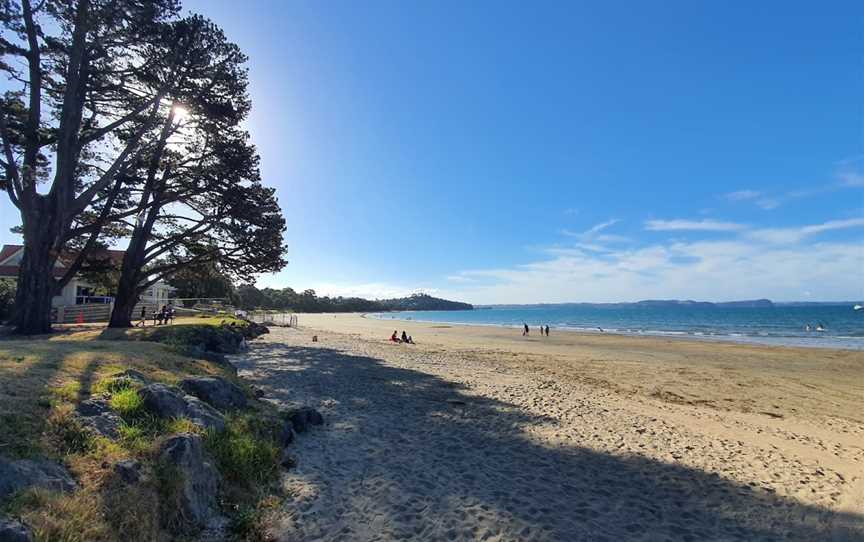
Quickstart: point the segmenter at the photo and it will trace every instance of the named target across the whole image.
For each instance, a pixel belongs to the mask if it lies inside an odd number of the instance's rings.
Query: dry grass
[[[174,383],[191,374],[211,374],[230,377],[222,366],[205,360],[189,358],[156,343],[106,340],[101,331],[89,329],[38,339],[0,341],[0,455],[14,459],[40,455],[56,458],[66,464],[82,488],[67,496],[44,491],[28,491],[0,506],[30,524],[39,540],[153,540],[166,538],[159,530],[159,477],[149,475],[144,483],[129,486],[116,479],[111,467],[119,459],[137,457],[149,466],[160,434],[145,431],[135,439],[121,439],[116,442],[94,436],[81,428],[72,414],[76,404],[94,393],[108,390],[111,376],[127,369],[136,369],[155,381]],[[128,410],[135,410],[135,390],[118,389],[117,405]],[[160,425],[161,433],[189,430],[188,421],[177,420]]]

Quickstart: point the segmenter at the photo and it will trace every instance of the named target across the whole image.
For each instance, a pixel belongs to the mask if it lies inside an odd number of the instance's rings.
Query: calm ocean
[[[852,305],[820,306],[780,306],[755,308],[666,306],[660,307],[592,307],[567,305],[514,308],[493,308],[468,311],[414,311],[374,314],[374,318],[446,323],[518,327],[527,322],[535,334],[539,325],[549,325],[551,329],[564,329],[595,333],[601,332],[634,335],[674,336],[705,340],[724,340],[776,345],[786,345],[864,350],[864,310],[854,311]],[[825,331],[814,331],[819,324]],[[804,329],[809,323],[812,331]]]

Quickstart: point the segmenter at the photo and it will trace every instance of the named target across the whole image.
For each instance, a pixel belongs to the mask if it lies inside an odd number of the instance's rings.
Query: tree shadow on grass
[[[529,413],[512,404],[471,395],[462,386],[422,372],[394,367],[374,358],[347,354],[330,348],[293,347],[277,343],[254,343],[248,355],[234,361],[245,377],[268,389],[268,396],[283,404],[308,404],[322,410],[330,426],[298,441],[299,468],[288,475],[289,483],[311,487],[286,505],[282,536],[304,539],[367,539],[371,538],[585,540],[821,540],[833,534],[839,540],[860,539],[861,516],[837,513],[724,479],[713,473],[634,455],[616,456],[577,446],[553,447],[528,439],[525,428],[554,422]],[[361,518],[376,518],[359,525]]]

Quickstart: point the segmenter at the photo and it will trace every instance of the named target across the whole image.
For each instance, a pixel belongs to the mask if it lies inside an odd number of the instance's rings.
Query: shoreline
[[[295,441],[299,464],[282,478],[290,497],[273,520],[274,537],[299,540],[352,539],[512,540],[629,539],[788,540],[858,540],[864,531],[864,447],[864,415],[859,405],[864,388],[864,361],[857,352],[773,347],[600,334],[554,333],[548,338],[526,337],[505,328],[404,322],[417,344],[389,343],[394,322],[333,313],[300,316],[300,328],[273,328],[237,360],[240,376],[262,388],[275,403],[312,405],[324,414],[326,425]]]
[[[727,343],[784,348],[799,348],[856,351],[864,351],[864,340],[851,337],[813,337],[773,336],[715,334],[701,334],[682,331],[664,331],[660,330],[640,331],[624,331],[617,329],[605,329],[598,331],[591,328],[580,328],[563,326],[551,328],[550,330],[566,333],[580,334],[590,336],[609,336],[657,338],[714,343]],[[521,329],[522,325],[514,324],[438,321],[434,320],[422,320],[410,318],[375,318],[376,314],[398,314],[407,313],[412,311],[398,311],[393,313],[362,313],[360,317],[381,321],[411,322],[429,324],[474,327],[487,327],[505,329]],[[830,344],[820,344],[819,341],[830,341]],[[532,331],[536,331],[536,327],[528,326]]]

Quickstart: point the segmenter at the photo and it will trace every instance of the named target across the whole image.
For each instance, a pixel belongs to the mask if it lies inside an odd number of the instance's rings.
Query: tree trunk
[[[131,328],[134,308],[139,299],[140,291],[139,284],[142,278],[141,274],[144,258],[144,251],[146,246],[142,239],[143,235],[139,226],[134,232],[128,248],[124,255],[114,306],[109,323],[109,327],[116,328]]]
[[[132,326],[133,311],[138,301],[139,296],[136,277],[130,277],[124,273],[121,277],[116,294],[115,300],[109,323],[109,327],[114,328],[127,328]],[[147,317],[152,317],[152,314],[148,314]]]
[[[49,224],[37,224],[24,230],[24,252],[19,268],[13,320],[15,334],[28,335],[47,333],[51,332],[51,304],[53,296],[57,293],[58,284],[53,275],[56,257],[52,248],[55,237]]]

